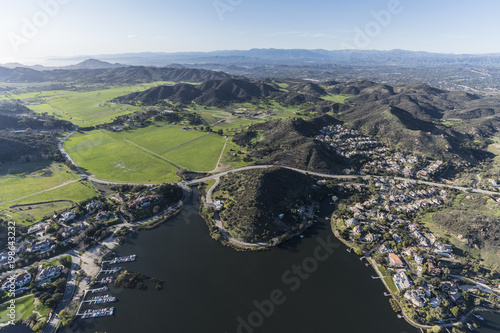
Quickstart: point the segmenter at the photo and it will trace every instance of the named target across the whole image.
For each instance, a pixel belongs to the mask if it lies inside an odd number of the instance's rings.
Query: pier
[[[98,281],[94,281],[94,284],[99,285],[104,285],[110,283],[114,282],[113,281],[113,277],[112,276],[108,276],[108,277],[102,279]]]
[[[89,290],[87,291],[93,294],[96,293],[105,292],[109,290],[110,289],[106,286],[103,287],[95,289]]]
[[[123,268],[121,267],[113,267],[115,268],[105,269],[101,269],[100,274],[114,274],[118,272]]]
[[[103,296],[97,296],[93,297],[89,300],[84,300],[83,303],[96,304],[101,304],[115,302],[117,301],[117,298],[113,296],[109,295],[105,295]]]
[[[87,310],[82,314],[79,315],[82,316],[82,319],[93,318],[94,318],[113,315],[114,311],[114,307],[111,307],[102,309],[94,310]]]
[[[106,263],[113,264],[130,262],[135,261],[136,257],[136,253],[132,255],[123,257],[116,257],[109,261],[104,261],[101,263]]]

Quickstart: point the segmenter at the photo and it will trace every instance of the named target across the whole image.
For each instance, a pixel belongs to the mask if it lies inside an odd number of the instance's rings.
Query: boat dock
[[[110,289],[106,286],[103,287],[95,289],[89,290],[87,291],[93,294],[96,293],[105,292],[109,290]]]
[[[114,274],[118,272],[123,268],[121,267],[112,267],[114,268],[106,269],[101,269],[100,274]]]
[[[93,297],[89,300],[83,301],[84,303],[95,304],[101,304],[115,302],[117,301],[117,298],[113,296],[109,295],[105,295],[103,296],[97,296]]]
[[[79,314],[82,316],[82,319],[93,318],[94,318],[113,315],[114,311],[114,307],[111,307],[102,309],[94,310],[90,310],[92,309],[86,310],[83,314]]]
[[[132,254],[134,255],[131,255],[123,257],[116,257],[109,261],[105,261],[102,263],[106,262],[110,264],[124,263],[129,262],[135,261],[136,257],[136,254]]]
[[[99,285],[104,285],[110,283],[114,282],[113,281],[113,277],[112,276],[108,276],[108,277],[102,279],[94,282],[94,284]]]

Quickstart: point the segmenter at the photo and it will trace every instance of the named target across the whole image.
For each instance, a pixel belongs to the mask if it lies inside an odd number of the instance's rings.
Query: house
[[[423,264],[424,258],[422,256],[416,255],[414,257],[415,262],[420,265]]]
[[[100,211],[96,216],[96,220],[101,222],[106,221],[110,218],[111,214],[109,211]]]
[[[366,242],[373,242],[377,240],[378,239],[378,235],[376,234],[368,233],[362,240]]]
[[[458,291],[454,291],[449,293],[450,298],[455,302],[462,297],[462,294]]]
[[[350,227],[354,225],[359,225],[359,222],[357,220],[353,219],[349,219],[345,221],[345,225],[346,227]]]
[[[393,277],[393,281],[398,289],[399,290],[401,290],[406,289],[411,287],[412,283],[408,276],[404,270],[400,270],[400,271],[396,273]]]
[[[70,237],[76,235],[79,231],[87,229],[88,225],[84,223],[85,224],[81,224],[77,225],[74,227],[66,230],[62,233],[62,237],[65,239]]]
[[[392,235],[394,239],[398,244],[402,242],[403,240],[403,238],[397,233],[395,233]]]
[[[215,203],[215,210],[218,211],[222,210],[224,207],[224,202],[220,200],[216,200]]]
[[[425,294],[424,291],[420,290],[409,290],[405,292],[404,297],[410,301],[411,301],[414,306],[417,307],[424,307],[427,302],[425,298]]]
[[[50,247],[50,245],[51,243],[49,238],[43,240],[35,242],[28,251],[31,252],[36,252],[44,250]]]
[[[434,297],[435,298],[430,299],[430,304],[432,308],[435,308],[439,306],[440,304],[441,306],[441,302],[438,298]]]
[[[355,226],[352,230],[352,232],[356,235],[361,233],[363,229],[363,226],[359,225]]]
[[[75,212],[71,211],[67,212],[66,212],[61,215],[61,219],[58,221],[63,222],[67,222],[73,220],[76,216]]]
[[[20,288],[27,284],[31,281],[31,276],[28,272],[24,272],[19,274],[18,274],[13,281],[16,287]],[[11,286],[11,280],[7,278],[7,281],[2,285],[1,289],[4,291],[9,290]]]
[[[48,224],[46,223],[38,223],[32,226],[28,229],[28,234],[36,233],[40,231],[45,228]]]
[[[394,251],[385,244],[383,244],[379,247],[378,251],[381,253],[391,253]]]
[[[86,207],[87,212],[91,213],[92,212],[102,207],[102,204],[99,202],[95,202],[91,201],[91,203],[87,204]]]
[[[46,268],[41,270],[41,271],[38,275],[35,281],[38,282],[54,278],[59,276],[61,272],[63,267],[61,266],[50,266]]]
[[[399,256],[393,253],[389,253],[388,260],[390,265],[398,267],[403,267],[404,265],[402,261],[399,257]]]

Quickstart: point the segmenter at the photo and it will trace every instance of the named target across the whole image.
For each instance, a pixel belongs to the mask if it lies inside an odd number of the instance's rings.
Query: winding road
[[[54,315],[53,315],[43,332],[50,333],[56,329],[59,322],[58,313],[68,305],[72,298],[75,288],[75,280],[77,272],[79,268],[80,257],[76,252],[71,253],[73,261],[71,269],[68,275],[66,290],[62,300]],[[219,183],[221,177],[231,173],[236,173],[248,170],[263,169],[277,166],[279,165],[253,165],[217,173],[206,177],[188,181],[182,181],[175,183],[185,189],[188,186],[195,186],[201,183],[211,180],[215,180],[215,183],[207,190],[206,201],[207,204],[213,204],[211,197],[213,191]],[[99,179],[82,171],[81,169],[69,155],[63,147],[64,142],[79,129],[75,126],[74,130],[60,140],[57,145],[63,157],[72,164],[82,180],[87,179],[94,182],[104,184],[154,185],[158,184],[150,184],[110,181]],[[493,195],[498,195],[499,193],[491,191],[482,190],[475,188],[457,186],[434,182],[424,181],[399,177],[389,177],[397,180],[439,187],[456,189],[462,191],[470,191],[474,193]],[[368,175],[335,175],[305,170],[283,166],[278,166],[285,168],[307,175],[311,175],[323,178],[338,179],[352,179],[361,178],[366,179],[372,177],[377,179],[382,178],[387,178],[386,176]],[[239,241],[233,238],[223,227],[219,220],[217,226],[221,229],[221,233],[229,240],[239,245],[248,246],[266,246],[266,244],[252,244]],[[61,184],[52,188],[48,189],[32,194],[33,195],[62,187],[80,180],[76,180]],[[216,167],[213,171],[217,170],[218,165],[222,156],[223,150]]]

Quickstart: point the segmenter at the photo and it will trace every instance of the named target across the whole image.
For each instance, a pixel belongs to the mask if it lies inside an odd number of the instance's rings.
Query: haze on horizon
[[[444,53],[500,53],[500,46],[495,42],[500,26],[497,14],[500,10],[500,3],[494,0],[482,0],[474,2],[463,0],[444,0],[440,1],[420,0],[366,0],[350,1],[314,0],[307,2],[300,1],[226,0],[193,0],[189,1],[159,0],[134,1],[130,0],[87,1],[65,0],[5,0],[0,3],[0,63],[13,62],[35,62],[46,57],[148,52],[180,52],[267,48],[300,49],[366,49],[385,50],[398,49]]]

